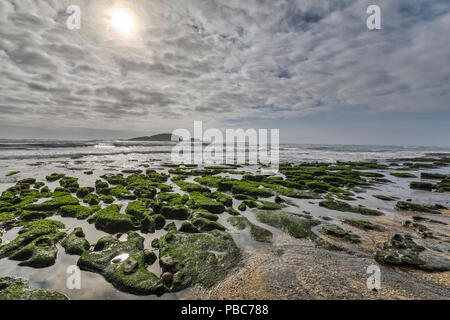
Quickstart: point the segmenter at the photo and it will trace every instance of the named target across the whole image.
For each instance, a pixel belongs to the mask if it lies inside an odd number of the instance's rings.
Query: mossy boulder
[[[26,280],[25,279],[10,277],[0,277],[0,300],[40,300],[38,301],[46,300],[69,300],[64,294],[57,292],[53,290],[45,289],[30,289]]]
[[[64,239],[61,244],[62,246],[65,250],[67,254],[74,255],[81,255],[84,251],[89,250],[90,246],[89,242],[85,239],[85,235],[82,229],[83,228],[78,227]]]
[[[70,177],[63,177],[59,182],[60,186],[66,189],[70,190],[71,193],[75,193],[79,189],[78,178]]]
[[[211,287],[226,276],[228,272],[238,264],[241,258],[240,252],[230,235],[221,231],[215,230],[209,233],[201,233],[191,234],[179,232],[170,232],[164,236],[159,241],[160,264],[164,272],[169,272],[173,274],[173,280],[171,284],[171,291],[177,291],[183,289],[195,284],[199,284],[207,288]]]
[[[204,232],[215,230],[219,230],[224,231],[225,227],[220,224],[220,223],[203,218],[193,218],[192,223],[199,231]]]
[[[410,183],[410,188],[413,189],[429,191],[432,191],[433,185],[432,183],[424,182],[419,182],[415,181]]]
[[[255,241],[262,242],[270,243],[272,241],[273,235],[271,232],[250,222],[247,218],[241,216],[237,216],[235,217],[231,217],[227,220],[231,225],[239,230],[243,230],[247,228],[250,228],[250,235]]]
[[[450,271],[450,260],[438,253],[437,253],[415,243],[411,236],[396,234],[388,241],[380,245],[379,246],[375,254],[375,259],[379,262],[391,265],[416,269],[427,271]]]
[[[54,173],[50,174],[52,175],[46,176],[46,180],[49,182],[53,182],[61,179],[66,175],[64,174]]]
[[[315,239],[317,236],[313,233],[311,229],[315,226],[319,225],[320,221],[314,219],[309,216],[306,216],[284,211],[268,211],[257,209],[254,212],[258,221],[276,228],[281,230],[296,238],[304,238]]]
[[[192,199],[193,205],[192,203],[193,208],[202,209],[204,209],[212,213],[214,213],[219,214],[224,212],[225,210],[225,206],[220,202],[218,202],[206,196],[199,192],[193,192],[190,194]]]
[[[76,195],[79,199],[83,199],[84,198],[89,194],[94,191],[94,189],[89,187],[81,187],[83,188],[79,188],[76,192]]]
[[[201,232],[190,222],[186,221],[185,222],[184,221],[180,227],[179,231],[181,232],[190,233],[197,233]]]
[[[349,212],[361,214],[363,215],[378,216],[384,215],[383,213],[377,210],[371,209],[361,206],[353,206],[347,203],[342,201],[332,200],[324,200],[319,203],[319,206],[324,207],[328,209],[333,210],[344,212]]]
[[[99,209],[98,207],[94,207],[90,208],[80,205],[70,205],[66,206],[63,206],[58,209],[58,213],[63,217],[73,217],[82,220],[86,219],[91,216],[94,212],[98,211]]]
[[[185,207],[181,207],[165,206],[165,205],[160,208],[160,213],[165,219],[172,220],[185,220],[189,218],[190,214],[189,210]]]
[[[23,224],[18,236],[10,242],[0,247],[0,258],[2,258],[14,255],[21,261],[31,259],[29,262],[35,262],[32,258],[34,252],[35,253],[34,258],[36,258],[36,263],[39,263],[40,254],[42,253],[45,264],[51,262],[53,258],[56,258],[56,249],[53,245],[57,242],[64,236],[64,233],[58,231],[58,229],[62,229],[66,226],[60,222],[51,220],[37,220]],[[30,245],[27,249],[22,251],[21,254],[16,254],[28,245]]]
[[[77,263],[79,267],[83,270],[99,273],[118,290],[138,295],[151,295],[149,294],[161,295],[168,290],[165,284],[154,274],[146,269],[149,261],[144,249],[144,239],[137,233],[133,231],[129,231],[124,235],[120,234],[113,236],[107,236],[100,239],[94,247],[94,251],[84,251]]]
[[[421,212],[435,214],[441,214],[441,213],[436,206],[431,206],[418,204],[410,202],[404,201],[398,201],[395,207],[398,210]]]
[[[127,214],[122,214],[120,211],[121,207],[113,204],[97,212],[87,220],[94,223],[97,229],[105,231],[109,233],[125,232],[127,231],[136,229],[131,216]]]
[[[44,268],[52,265],[56,262],[57,250],[56,245],[60,240],[64,238],[66,234],[63,232],[55,232],[55,233],[44,235],[37,238],[33,240],[29,243],[25,245],[10,253],[9,258],[11,260],[22,261],[18,264],[21,266],[28,266],[36,268]]]
[[[360,236],[359,236],[350,232],[336,225],[328,224],[324,225],[319,229],[322,234],[330,236],[336,238],[341,239],[344,241],[354,243],[361,243]]]
[[[347,224],[362,230],[366,230],[381,231],[379,232],[384,231],[384,228],[383,228],[368,221],[363,220],[351,219],[345,219],[343,222]]]
[[[50,200],[43,202],[39,204],[33,204],[27,205],[23,207],[24,210],[33,211],[53,211],[58,209],[61,207],[69,205],[79,205],[79,201],[75,198],[70,195],[64,195],[60,196],[57,196]]]
[[[219,217],[217,215],[201,209],[201,210],[196,211],[193,216],[195,218],[204,218],[213,221],[217,221]]]
[[[90,193],[83,198],[83,202],[88,204],[92,206],[97,205],[99,204],[101,200],[99,196],[96,194]]]

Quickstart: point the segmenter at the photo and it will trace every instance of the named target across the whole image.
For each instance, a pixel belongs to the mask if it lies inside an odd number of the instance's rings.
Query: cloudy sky
[[[205,127],[230,128],[280,128],[282,140],[286,142],[360,144],[450,145],[450,2],[446,0],[206,0],[139,0],[131,1],[95,0],[0,0],[0,138],[115,138],[172,131],[177,128],[192,128],[193,120],[203,120]],[[112,8],[123,8],[133,16],[134,30],[125,36],[112,22]],[[370,32],[366,26],[366,8],[372,4],[381,6],[382,30]],[[69,17],[66,10],[71,4],[81,7],[81,30],[68,30],[66,23]]]

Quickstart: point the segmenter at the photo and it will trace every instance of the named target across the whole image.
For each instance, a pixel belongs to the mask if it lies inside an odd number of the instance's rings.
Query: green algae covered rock
[[[170,290],[175,291],[183,289],[195,284],[199,284],[204,287],[208,288],[224,278],[228,272],[238,264],[241,258],[240,251],[229,234],[218,230],[207,233],[200,233],[192,234],[177,232],[170,232],[158,240],[160,264],[164,272],[169,272],[173,274],[173,278]]]
[[[193,207],[196,208],[204,209],[212,213],[216,213],[219,214],[224,212],[225,211],[225,207],[223,203],[219,202],[216,201],[206,196],[199,192],[193,192],[192,191],[191,196],[193,203]]]
[[[59,209],[61,207],[69,205],[79,205],[79,204],[78,200],[70,195],[64,195],[62,196],[58,196],[53,198],[53,199],[43,202],[39,204],[33,204],[27,205],[23,207],[24,210],[33,211],[51,211]]]
[[[396,266],[408,267],[426,271],[450,271],[450,261],[449,259],[422,246],[416,244],[413,240],[411,236],[396,234],[388,241],[379,246],[375,254],[375,259],[380,262]]]
[[[421,212],[435,214],[441,214],[441,213],[436,206],[430,206],[418,204],[410,202],[402,201],[398,201],[395,207],[398,210]]]
[[[237,216],[235,217],[231,217],[227,220],[231,225],[239,230],[243,230],[247,228],[250,228],[250,234],[252,238],[256,241],[261,242],[265,242],[269,243],[272,241],[273,235],[271,232],[265,229],[255,225],[248,220],[247,218],[241,216]]]
[[[0,247],[0,258],[11,256],[15,256],[16,260],[24,261],[24,266],[29,262],[32,264],[40,265],[41,259],[44,265],[47,265],[53,261],[56,256],[56,250],[55,245],[65,234],[57,230],[66,227],[61,222],[50,220],[37,220],[23,224],[18,236],[12,241]]]
[[[21,247],[14,251],[9,254],[9,259],[13,260],[22,261],[18,264],[21,266],[28,266],[36,268],[44,268],[50,266],[54,264],[56,260],[57,252],[56,244],[66,235],[64,232],[57,232],[41,236],[33,240],[29,243]]]
[[[361,206],[353,206],[347,203],[342,201],[330,200],[324,200],[319,203],[319,206],[324,207],[328,209],[333,210],[344,212],[349,212],[356,213],[364,215],[379,216],[383,215],[383,213],[377,210],[371,209]]]
[[[31,289],[29,288],[26,280],[20,278],[8,277],[0,277],[0,300],[69,300],[66,296],[58,292],[52,290],[44,289]]]
[[[359,236],[352,233],[343,229],[336,225],[328,224],[320,227],[320,232],[323,234],[327,235],[344,240],[344,241],[354,243],[360,243],[361,241]]]
[[[258,221],[271,226],[279,229],[287,233],[295,238],[305,238],[314,239],[318,237],[312,232],[311,228],[320,224],[320,221],[314,219],[310,217],[288,212],[282,211],[268,211],[256,209],[254,212]]]
[[[53,182],[61,179],[66,175],[64,174],[53,173],[51,175],[47,176],[46,175],[46,180],[50,182]]]
[[[80,220],[83,220],[89,217],[95,212],[99,210],[99,207],[91,207],[91,208],[80,205],[68,205],[60,208],[59,207],[58,213],[63,217],[72,217],[76,218]]]
[[[82,229],[83,228],[78,227],[76,229],[63,240],[61,244],[62,246],[65,250],[67,254],[74,255],[81,255],[84,251],[89,250],[90,246],[89,242],[85,239],[85,235]]]
[[[359,229],[365,230],[384,231],[384,229],[380,226],[370,223],[372,222],[362,220],[350,219],[345,219],[344,222],[345,223]]]
[[[124,232],[136,229],[136,227],[133,222],[132,216],[127,214],[123,214],[120,212],[121,206],[113,204],[97,212],[92,216],[87,221],[95,223],[96,228],[110,233]]]
[[[410,188],[413,189],[429,191],[432,191],[433,185],[432,183],[424,182],[415,181],[410,183]]]
[[[118,290],[138,295],[148,295],[152,294],[161,295],[168,290],[165,284],[154,274],[147,270],[148,255],[144,249],[144,238],[134,231],[130,231],[125,234],[120,234],[113,236],[107,236],[100,239],[95,246],[93,251],[84,251],[77,263],[79,267],[83,270],[99,273]]]
[[[215,230],[219,230],[224,231],[225,227],[218,223],[219,222],[209,220],[204,218],[196,218],[192,220],[192,223],[199,231],[204,232]]]
[[[201,232],[190,222],[187,221],[183,222],[179,230],[180,232],[191,233],[197,233]]]

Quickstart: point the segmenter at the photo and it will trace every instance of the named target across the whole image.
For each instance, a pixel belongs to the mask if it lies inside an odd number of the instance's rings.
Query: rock
[[[341,239],[347,242],[356,243],[360,243],[361,241],[359,236],[354,234],[349,231],[347,231],[336,225],[326,224],[328,225],[325,225],[320,228],[320,232],[326,235]]]
[[[152,251],[147,249],[143,251],[144,255],[144,260],[148,265],[152,265],[157,259],[157,257],[155,253]]]
[[[190,234],[178,232],[171,232],[167,234],[160,239],[160,263],[164,272],[174,273],[171,291],[177,291],[198,283],[204,287],[209,288],[220,280],[224,278],[228,272],[238,264],[241,258],[240,252],[230,235],[221,231],[215,230],[209,233]]]
[[[173,280],[174,275],[173,274],[169,272],[166,272],[161,275],[162,280],[168,285],[170,286]]]
[[[196,218],[192,220],[192,224],[200,231],[203,232],[215,230],[219,230],[224,231],[225,229],[226,228],[217,222],[213,221],[212,221],[202,218]]]
[[[179,231],[187,233],[198,233],[199,231],[192,223],[188,222],[183,222],[183,223],[180,228]]]
[[[396,234],[387,242],[379,246],[375,254],[375,259],[380,262],[396,266],[400,266],[427,271],[450,271],[450,260],[443,256],[415,243],[410,235],[404,235]]]
[[[65,238],[61,244],[63,248],[65,248],[66,253],[72,255],[81,255],[85,250],[89,250],[90,246],[89,242],[85,239],[85,235],[82,229],[82,228],[79,227],[74,229],[74,230],[70,235]]]
[[[138,295],[148,295],[153,294],[160,295],[168,290],[165,284],[154,274],[147,270],[146,266],[144,250],[144,239],[137,233],[133,231],[129,231],[127,241],[121,242],[115,236],[107,236],[100,239],[94,247],[94,251],[85,251],[81,256],[77,264],[83,270],[99,273],[116,288],[123,291]]]
[[[30,289],[26,280],[18,278],[10,277],[0,277],[0,300],[65,300],[69,300],[65,295],[55,291],[46,289]]]

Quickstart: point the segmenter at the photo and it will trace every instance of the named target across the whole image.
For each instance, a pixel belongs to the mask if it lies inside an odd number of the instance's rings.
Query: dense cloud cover
[[[112,32],[105,22],[107,9],[115,3],[128,3],[124,1],[58,0],[0,0],[0,126],[67,128],[97,128],[108,130],[141,131],[157,131],[192,125],[193,120],[207,120],[207,126],[225,127],[235,123],[250,127],[256,121],[272,119],[279,128],[285,119],[300,119],[325,113],[408,114],[423,112],[449,113],[450,89],[450,4],[448,0],[378,0],[374,1],[332,0],[144,0],[130,1],[138,16],[138,33],[134,39],[122,39]],[[378,4],[382,10],[382,31],[369,31],[366,27],[366,10],[369,4]],[[82,30],[68,30],[66,8],[73,3],[82,9]]]

